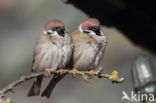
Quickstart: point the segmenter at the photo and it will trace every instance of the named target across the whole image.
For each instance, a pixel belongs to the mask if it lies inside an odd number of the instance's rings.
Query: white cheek
[[[59,34],[55,31],[50,35],[57,35]]]
[[[48,33],[44,30],[43,29],[43,34],[47,34]]]
[[[46,30],[48,31],[43,30],[44,35],[45,34],[50,34],[48,33],[53,34],[53,31],[51,30]]]
[[[81,27],[81,25],[79,25],[78,29],[80,32],[84,32],[83,31]]]
[[[95,32],[91,31],[89,31],[90,33],[88,34],[92,35],[96,35]]]

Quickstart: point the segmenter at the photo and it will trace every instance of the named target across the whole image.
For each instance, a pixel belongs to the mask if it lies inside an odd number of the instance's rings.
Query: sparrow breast
[[[42,71],[46,68],[52,68],[54,70],[62,68],[64,68],[67,63],[69,62],[71,54],[72,54],[72,43],[70,38],[68,37],[60,37],[62,38],[54,37],[49,37],[48,35],[42,34],[37,41],[35,48],[34,59],[35,59],[33,64],[32,69],[34,69],[37,73],[38,71]],[[36,69],[37,68],[39,69]]]

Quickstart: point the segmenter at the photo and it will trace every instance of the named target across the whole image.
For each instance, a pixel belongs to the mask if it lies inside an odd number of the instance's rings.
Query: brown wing
[[[33,55],[32,68],[31,68],[33,72],[39,72],[40,70],[40,66],[42,59],[44,55],[45,54],[41,54],[41,50],[43,49],[43,46],[47,44],[47,46],[50,40],[49,36],[45,34],[43,34],[39,36],[39,37],[36,41],[36,42]]]
[[[72,59],[72,63],[70,64],[74,65],[77,61],[81,55],[84,49],[86,49],[89,45],[87,44],[91,43],[89,44],[93,43],[97,45],[98,47],[98,44],[95,39],[90,36],[90,35],[83,33],[79,32],[78,30],[74,30],[70,35],[71,38],[73,42],[74,46],[73,54]]]

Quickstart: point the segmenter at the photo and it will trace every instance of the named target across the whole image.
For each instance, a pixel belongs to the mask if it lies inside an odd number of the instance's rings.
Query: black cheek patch
[[[96,35],[101,36],[100,27],[90,27],[89,30],[92,30]]]
[[[102,36],[100,31],[93,31],[97,34],[95,35]]]

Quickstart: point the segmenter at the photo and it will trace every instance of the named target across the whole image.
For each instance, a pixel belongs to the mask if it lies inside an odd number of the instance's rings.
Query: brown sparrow
[[[72,52],[72,43],[68,33],[65,32],[65,28],[63,22],[59,20],[51,20],[45,25],[43,33],[37,40],[36,43],[34,53],[32,67],[32,72],[38,72],[47,71],[50,75],[50,71],[53,70],[64,69],[67,64],[69,63]],[[44,76],[40,76],[36,78],[35,79],[28,93],[28,96],[32,96],[39,95],[40,93],[40,89],[43,77]],[[46,89],[44,91],[42,95],[43,96],[49,97],[51,93],[58,81],[62,79],[65,76],[63,75],[54,75]]]
[[[79,27],[78,30],[74,30],[70,35],[71,38],[73,42],[74,47],[73,52],[72,59],[70,64],[72,64],[73,68],[74,71],[79,70],[84,70],[82,71],[90,70],[91,75],[93,76],[95,73],[94,69],[95,70],[103,56],[105,47],[106,47],[106,38],[103,31],[100,28],[100,22],[95,18],[89,18],[82,22]]]

